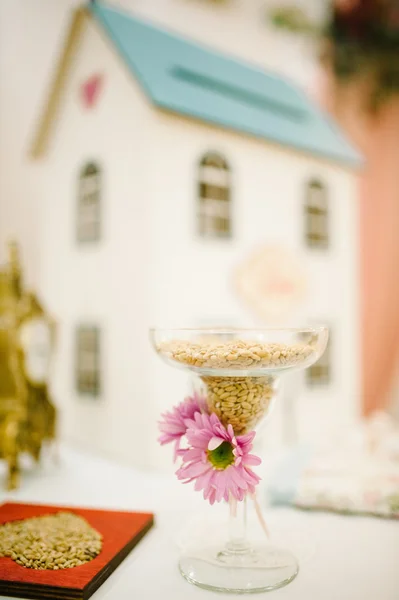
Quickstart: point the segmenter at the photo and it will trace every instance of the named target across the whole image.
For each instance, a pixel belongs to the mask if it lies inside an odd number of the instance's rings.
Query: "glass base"
[[[299,567],[297,560],[290,552],[270,545],[238,548],[234,550],[227,547],[222,551],[209,547],[196,552],[192,550],[181,557],[179,564],[179,568],[182,575],[187,581],[199,587],[213,591],[241,594],[257,593],[271,591],[286,585],[292,581],[298,573]]]

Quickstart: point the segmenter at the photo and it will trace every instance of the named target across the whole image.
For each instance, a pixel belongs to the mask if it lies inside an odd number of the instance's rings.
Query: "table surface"
[[[203,523],[202,530],[214,531],[214,523],[225,523],[226,506],[208,507],[199,494],[176,481],[172,474],[147,473],[66,447],[61,447],[58,465],[47,458],[44,465],[25,470],[21,488],[13,493],[0,492],[0,501],[12,500],[64,505],[149,511],[156,513],[156,526],[93,596],[93,600],[157,600],[162,597],[167,600],[199,600],[218,596],[187,584],[181,577],[177,568],[178,557],[185,540],[199,532],[198,523]],[[300,574],[291,584],[268,594],[281,600],[399,600],[399,522],[362,517],[354,517],[296,511],[289,509],[268,509],[266,513],[269,527],[274,538],[285,539],[300,559]],[[230,595],[218,595],[222,598],[238,598]]]

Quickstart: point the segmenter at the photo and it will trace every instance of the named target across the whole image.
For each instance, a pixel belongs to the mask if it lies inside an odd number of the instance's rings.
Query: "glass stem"
[[[247,539],[247,500],[245,497],[243,501],[238,501],[232,496],[230,496],[229,505],[230,514],[229,515],[229,539],[227,545],[227,551],[234,553],[246,553],[249,549],[249,545]]]

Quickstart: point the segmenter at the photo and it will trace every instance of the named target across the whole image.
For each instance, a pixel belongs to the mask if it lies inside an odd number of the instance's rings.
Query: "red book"
[[[73,513],[82,517],[103,536],[102,550],[98,556],[86,564],[68,569],[55,570],[37,570],[20,566],[12,558],[0,557],[0,595],[37,599],[73,600],[78,599],[85,600],[91,596],[116,568],[153,525],[154,519],[153,514],[103,510],[27,504],[8,503],[0,506],[0,525],[7,522],[52,514],[62,511]]]

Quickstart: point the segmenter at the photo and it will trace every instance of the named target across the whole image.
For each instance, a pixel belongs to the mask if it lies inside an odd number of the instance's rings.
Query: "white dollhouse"
[[[43,229],[41,253],[41,293],[59,323],[58,353],[53,375],[53,394],[60,404],[65,435],[84,446],[139,465],[157,465],[162,459],[155,442],[157,414],[182,398],[187,390],[184,375],[162,365],[149,346],[148,329],[151,325],[189,325],[258,323],[327,323],[332,329],[332,344],[321,362],[294,384],[302,408],[301,435],[311,438],[356,420],[359,403],[356,172],[361,160],[336,126],[302,92],[286,80],[101,3],[93,3],[75,12],[52,88],[36,133],[31,155],[45,168],[46,189],[43,199]],[[280,315],[266,307],[273,305],[284,307]]]

